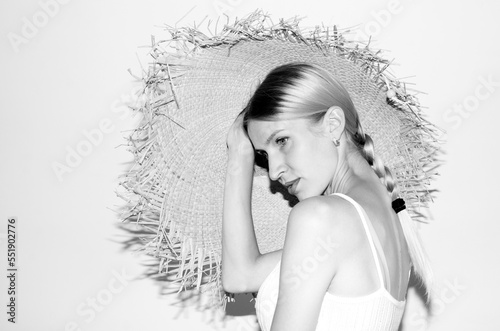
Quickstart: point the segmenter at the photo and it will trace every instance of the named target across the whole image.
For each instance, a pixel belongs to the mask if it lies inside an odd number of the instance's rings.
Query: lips
[[[287,189],[289,193],[290,194],[294,195],[296,193],[296,189],[298,184],[300,180],[300,178],[298,178],[292,181],[286,182],[284,185]]]

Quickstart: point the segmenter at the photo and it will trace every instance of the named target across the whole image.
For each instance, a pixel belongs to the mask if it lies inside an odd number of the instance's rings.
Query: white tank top
[[[350,197],[339,193],[333,193],[352,203],[358,212],[362,221],[374,259],[380,283],[379,289],[370,294],[357,297],[342,297],[326,292],[322,304],[315,331],[359,331],[363,330],[370,331],[397,331],[399,327],[404,311],[406,300],[400,301],[396,300],[385,288],[380,264],[371,231],[368,226],[368,218],[362,207]],[[270,331],[278,296],[280,269],[280,261],[264,281],[259,290],[255,305],[257,317],[262,331]],[[385,262],[385,257],[381,260]]]

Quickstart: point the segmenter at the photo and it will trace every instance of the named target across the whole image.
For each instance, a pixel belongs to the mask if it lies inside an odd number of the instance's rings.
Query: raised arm
[[[228,155],[224,196],[222,238],[222,282],[225,290],[232,293],[253,292],[257,291],[265,278],[276,264],[281,255],[280,251],[264,255],[260,254],[257,244],[251,212],[251,199],[254,168],[254,152],[253,147],[243,127],[243,116],[239,115],[231,127],[227,135]]]

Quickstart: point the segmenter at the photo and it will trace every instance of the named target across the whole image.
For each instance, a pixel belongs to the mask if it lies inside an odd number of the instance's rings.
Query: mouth
[[[299,181],[300,181],[300,178],[297,178],[297,179],[287,182],[284,185],[287,189],[290,195],[295,195],[297,186]]]

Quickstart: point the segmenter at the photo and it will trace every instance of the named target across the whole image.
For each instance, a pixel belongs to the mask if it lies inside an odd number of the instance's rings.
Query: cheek
[[[294,164],[300,165],[302,171],[308,171],[313,177],[323,177],[333,173],[337,158],[337,150],[333,147],[333,143],[329,140],[318,139],[310,142],[309,144],[305,144],[299,149],[297,149],[293,155]]]
[[[314,156],[311,154],[311,158],[316,165],[317,171],[323,175],[333,174],[338,156],[337,150],[334,148],[332,143],[328,140],[319,144],[315,146],[314,151]]]

